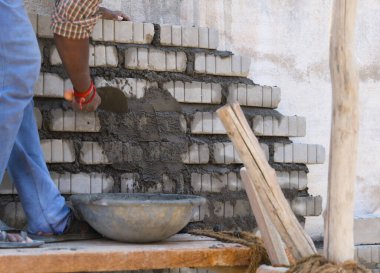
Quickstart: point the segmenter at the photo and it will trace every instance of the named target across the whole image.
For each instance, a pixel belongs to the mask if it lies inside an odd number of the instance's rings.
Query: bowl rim
[[[76,194],[71,196],[70,199],[72,203],[88,205],[99,206],[115,206],[120,207],[133,205],[136,206],[150,206],[159,204],[160,205],[192,206],[197,206],[205,204],[207,200],[203,196],[184,194],[176,194],[154,193],[101,193],[97,194]],[[136,196],[154,196],[177,197],[181,197],[181,199],[177,199],[167,200],[163,199],[161,200],[157,199],[137,200],[133,200],[123,199],[125,200],[112,199],[106,198],[111,196],[116,196],[120,195],[121,196],[125,195]]]

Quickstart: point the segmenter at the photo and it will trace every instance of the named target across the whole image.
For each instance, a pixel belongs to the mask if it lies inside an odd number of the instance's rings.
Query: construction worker
[[[28,221],[27,232],[31,234],[47,236],[64,234],[72,231],[77,222],[51,178],[42,153],[38,131],[33,112],[33,91],[40,72],[40,52],[36,37],[24,7],[24,0],[0,0],[0,141],[1,145],[0,160],[0,182],[6,169],[16,188]],[[100,18],[119,20],[128,20],[127,16],[120,12],[115,12],[99,7],[100,0],[59,0],[55,2],[55,7],[52,17],[52,28],[56,45],[67,73],[71,80],[75,91],[74,95],[73,108],[83,111],[92,111],[96,110],[101,101],[91,80],[89,66],[89,37],[96,22]],[[29,238],[16,234],[1,232],[0,241],[30,242]],[[0,230],[4,231],[11,230],[4,223],[0,223]]]

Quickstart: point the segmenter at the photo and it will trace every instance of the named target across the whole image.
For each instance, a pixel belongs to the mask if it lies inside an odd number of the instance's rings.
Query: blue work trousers
[[[24,0],[0,0],[0,182],[6,169],[17,190],[28,221],[28,232],[35,234],[41,232],[58,234],[63,232],[67,224],[70,211],[51,178],[44,159],[41,147],[33,109],[33,94],[34,86],[38,78],[40,69],[40,52],[36,37],[24,7]]]

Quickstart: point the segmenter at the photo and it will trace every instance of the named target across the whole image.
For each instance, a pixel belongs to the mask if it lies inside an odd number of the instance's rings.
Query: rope
[[[327,259],[320,255],[315,255],[302,259],[290,268],[286,273],[371,273],[371,271],[362,266],[357,264],[355,261],[347,261],[342,264],[337,265],[333,263],[328,262]]]
[[[269,265],[270,263],[269,257],[263,243],[262,239],[248,232],[231,232],[225,231],[219,232],[215,232],[211,230],[190,230],[188,233],[195,235],[205,236],[217,239],[217,240],[228,243],[235,243],[247,246],[251,248],[252,250],[251,260],[246,273],[255,273],[259,266],[263,264]]]

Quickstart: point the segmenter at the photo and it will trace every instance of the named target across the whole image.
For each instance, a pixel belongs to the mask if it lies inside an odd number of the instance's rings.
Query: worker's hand
[[[101,7],[100,6],[99,11],[102,16],[102,19],[120,21],[130,21],[130,18],[122,12],[120,11],[113,11],[103,7]]]
[[[64,97],[67,101],[71,101],[72,108],[76,111],[89,112],[93,112],[98,108],[101,103],[101,99],[97,92],[95,95],[95,96],[90,103],[85,104],[81,104],[78,99],[77,100],[74,96],[74,91],[72,90],[67,90],[69,91],[65,91]],[[87,98],[86,98],[85,102],[89,99]],[[88,96],[91,97],[91,96],[92,95]]]

